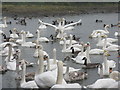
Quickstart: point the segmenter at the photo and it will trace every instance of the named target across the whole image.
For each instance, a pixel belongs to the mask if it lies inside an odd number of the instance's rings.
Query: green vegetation
[[[74,2],[75,3],[71,2],[60,2],[62,3],[58,2],[60,3],[56,2],[48,2],[50,3],[42,2],[14,2],[10,3],[10,2],[8,3],[2,3],[3,15],[5,14],[6,15],[17,14],[21,15],[26,14],[30,15],[28,14],[39,15],[54,15],[58,14],[56,15],[60,14],[58,15],[71,14],[78,14],[85,13],[100,12],[117,12],[118,4],[119,3],[107,3],[109,2],[103,3],[98,2],[100,3],[92,3],[84,2],[86,3]]]

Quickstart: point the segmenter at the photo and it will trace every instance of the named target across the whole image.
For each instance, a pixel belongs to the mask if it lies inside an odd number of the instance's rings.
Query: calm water
[[[66,33],[70,34],[74,34],[82,39],[79,40],[86,42],[90,42],[92,47],[90,48],[94,48],[96,47],[95,43],[96,45],[97,40],[91,39],[88,38],[90,34],[93,30],[100,29],[104,29],[103,26],[103,24],[117,24],[118,20],[118,14],[116,13],[111,13],[109,14],[96,14],[80,15],[70,16],[52,17],[39,17],[39,19],[44,20],[42,21],[52,23],[52,21],[57,19],[63,17],[67,20],[72,21],[79,21],[77,20],[82,19],[82,25],[80,26],[75,26],[75,30],[70,31],[66,31]],[[19,32],[20,31],[22,30],[29,31],[35,35],[35,37],[30,39],[27,39],[27,41],[34,41],[36,38],[36,31],[39,26],[38,22],[38,18],[32,18],[32,20],[27,19],[27,26],[23,26],[18,24],[15,24],[15,20],[14,22],[13,18],[10,17],[7,19],[12,21],[12,23],[11,25],[7,25],[9,26],[3,30],[8,36],[9,34],[9,30],[15,28],[17,28]],[[2,76],[2,87],[5,88],[13,88],[18,87],[17,82],[15,80],[16,74],[17,76],[16,72],[10,71],[7,72],[7,73]],[[65,55],[62,53],[61,52],[62,46],[57,42],[52,44],[51,42],[47,43],[42,43],[43,46],[45,51],[48,53],[51,58],[52,58],[52,49],[55,48],[57,49],[57,59],[62,60],[64,59]],[[82,85],[86,85],[91,84],[97,80],[99,78],[100,78],[98,74],[97,73],[97,69],[91,69],[87,71],[89,76],[88,75],[88,79],[81,81],[77,81]],[[21,58],[22,58],[30,62],[36,62],[37,60],[37,58],[35,58],[34,59],[33,54],[35,50],[34,48],[29,48],[19,47],[22,51],[22,53]],[[47,29],[41,32],[41,36],[49,37],[50,35],[55,33],[53,28],[52,27],[48,27]],[[101,55],[90,55],[91,61],[92,62],[98,62],[102,63],[103,61],[103,56]],[[112,59],[118,62],[117,53],[118,52],[111,52],[111,56],[108,57],[108,59]],[[109,37],[113,37],[114,39],[114,32],[118,30],[117,26],[109,29],[110,33]],[[81,66],[79,64],[71,63],[73,62],[68,62],[68,66],[69,65],[76,68],[80,68]],[[36,67],[35,66],[31,68],[27,68],[28,73],[29,72],[31,72],[35,71]],[[103,23],[96,23],[95,20],[97,19],[102,19],[103,21]],[[4,60],[4,57],[1,59]],[[117,70],[117,67],[114,69]]]

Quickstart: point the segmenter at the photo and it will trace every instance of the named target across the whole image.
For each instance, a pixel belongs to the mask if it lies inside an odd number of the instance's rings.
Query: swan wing
[[[81,18],[79,21],[72,23],[69,24],[64,26],[64,28],[75,25],[81,22]]]
[[[47,25],[52,27],[56,29],[58,28],[58,27],[49,23],[45,23],[43,22],[39,19],[38,19],[41,24]]]

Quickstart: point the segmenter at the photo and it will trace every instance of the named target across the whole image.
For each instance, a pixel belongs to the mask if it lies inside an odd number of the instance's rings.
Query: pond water
[[[93,30],[100,29],[104,29],[103,26],[103,24],[117,24],[118,22],[118,14],[116,13],[109,13],[105,14],[97,13],[99,14],[95,14],[77,15],[71,16],[67,15],[58,17],[59,16],[53,17],[34,17],[30,20],[31,19],[27,19],[27,26],[21,25],[15,23],[15,20],[12,19],[14,18],[8,17],[8,21],[11,20],[12,22],[12,24],[10,25],[8,25],[8,27],[2,30],[7,34],[5,35],[9,35],[9,30],[12,30],[13,28],[17,28],[18,31],[25,30],[25,31],[29,31],[35,35],[35,37],[30,39],[27,39],[27,41],[34,41],[36,38],[36,31],[40,24],[38,24],[38,18],[44,21],[45,22],[52,23],[52,21],[57,19],[60,18],[64,17],[67,21],[78,21],[80,18],[82,21],[82,25],[75,26],[75,29],[70,31],[66,31],[66,32],[68,35],[71,34],[75,35],[78,37],[80,37],[80,41],[86,42],[90,42],[91,44],[91,48],[95,48],[96,46],[97,40],[93,39],[90,39],[89,36]],[[13,71],[9,71],[2,75],[2,87],[5,88],[13,88],[20,87],[17,85],[17,81],[15,81],[16,74],[17,73]],[[53,43],[49,42],[50,43],[42,43],[44,49],[49,55],[51,59],[52,57],[52,49],[55,48],[57,49],[57,59],[59,60],[63,60],[65,56],[61,51],[62,50],[62,46],[58,44],[60,43],[58,42]],[[96,81],[96,80],[100,78],[98,74],[97,73],[97,69],[98,68],[94,69],[87,70],[88,74],[88,78],[82,81],[77,81],[82,85],[87,85],[91,84]],[[35,48],[26,48],[19,46],[22,52],[21,57],[22,58],[30,62],[34,62],[34,64],[37,60],[37,58],[34,58],[33,55]],[[50,35],[55,33],[54,29],[51,27],[47,27],[47,29],[42,31],[41,34],[41,36],[44,36],[49,38]],[[90,55],[90,58],[91,62],[97,62],[102,63],[103,61],[103,56],[101,55]],[[111,27],[113,28],[109,28],[109,33],[110,31],[109,37],[115,38],[114,37],[114,32],[117,31],[118,31],[118,27]],[[116,61],[118,63],[117,52],[110,52],[111,56],[108,57],[108,59],[112,59]],[[80,68],[81,66],[72,62],[68,62],[68,66],[69,65],[75,68]],[[36,66],[28,68],[27,67],[27,72],[33,72],[36,70]],[[104,21],[101,23],[96,23],[95,20],[97,19],[101,19]],[[118,70],[118,64],[117,64],[116,68],[113,70]],[[3,65],[4,63],[4,57],[2,57]]]

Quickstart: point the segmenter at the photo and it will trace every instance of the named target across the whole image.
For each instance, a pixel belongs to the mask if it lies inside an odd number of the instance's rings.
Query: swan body
[[[120,36],[120,32],[115,32],[114,35],[116,37]]]
[[[111,88],[109,89],[113,88],[117,88],[116,89],[120,88],[120,84],[119,86],[120,82],[120,81],[114,83],[107,88]]]
[[[98,55],[100,55],[104,53],[104,50],[100,49],[91,49],[89,52],[89,54]]]
[[[41,30],[48,28],[45,26],[47,25],[42,24],[39,26],[40,31]]]
[[[110,38],[106,38],[107,40],[107,42],[112,43],[119,41],[117,40],[119,39]],[[105,39],[103,39],[102,41],[103,43]]]
[[[26,37],[29,38],[35,37],[34,36],[34,35],[28,31],[27,32]]]
[[[105,49],[105,50],[110,51],[115,51],[119,50],[120,46],[116,45],[111,45],[106,48]]]
[[[18,46],[18,45],[12,42],[4,42],[0,44],[0,47],[4,47],[8,44],[10,44],[14,47]]]
[[[108,78],[104,78],[106,79],[99,79],[94,83],[91,85],[86,86],[89,88],[107,88],[112,85],[112,84],[116,82],[114,79]]]

